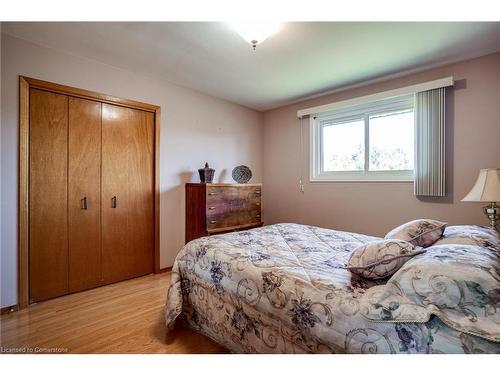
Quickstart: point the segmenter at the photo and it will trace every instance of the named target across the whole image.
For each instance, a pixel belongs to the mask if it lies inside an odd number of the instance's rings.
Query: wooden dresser
[[[220,184],[186,183],[186,222],[185,237],[186,243],[197,238],[212,234],[241,230],[262,226],[262,204],[261,202],[262,184]]]

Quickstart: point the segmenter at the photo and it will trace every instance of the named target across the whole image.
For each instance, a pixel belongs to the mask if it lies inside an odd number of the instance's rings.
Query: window
[[[311,181],[413,181],[414,149],[414,96],[410,95],[366,104],[316,116],[311,118]]]

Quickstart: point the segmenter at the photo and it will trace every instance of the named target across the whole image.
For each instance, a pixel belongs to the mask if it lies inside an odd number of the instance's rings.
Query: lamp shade
[[[478,177],[472,189],[461,201],[482,202],[500,202],[500,169],[496,168],[497,169],[481,169]]]

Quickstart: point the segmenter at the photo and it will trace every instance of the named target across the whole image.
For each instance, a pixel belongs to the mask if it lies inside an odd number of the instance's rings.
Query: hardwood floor
[[[0,319],[1,331],[0,342],[3,353],[12,348],[24,348],[29,352],[47,352],[51,350],[66,353],[227,353],[225,349],[213,341],[184,327],[178,327],[167,335],[165,329],[163,310],[170,273],[150,275],[38,303],[23,310],[2,315]]]

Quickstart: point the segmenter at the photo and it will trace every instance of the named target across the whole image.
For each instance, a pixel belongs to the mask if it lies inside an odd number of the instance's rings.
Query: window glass
[[[357,119],[349,122],[338,123],[323,125],[322,131],[323,151],[323,171],[360,171],[364,170],[364,119]]]
[[[374,171],[403,170],[413,170],[414,158],[414,117],[413,110],[407,110],[369,116],[369,170]]]

